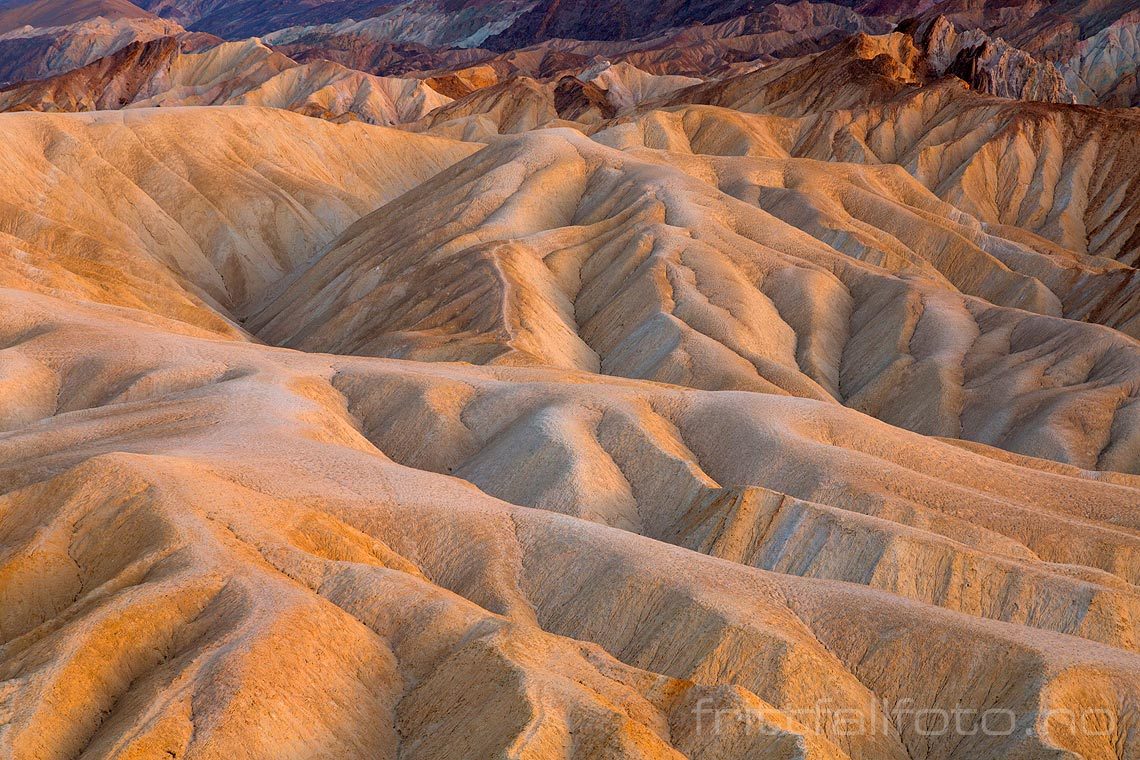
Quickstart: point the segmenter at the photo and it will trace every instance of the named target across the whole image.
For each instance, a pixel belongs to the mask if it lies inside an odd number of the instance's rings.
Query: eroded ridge
[[[1140,376],[1136,114],[1073,103],[1129,101],[1133,91],[1113,42],[1135,22],[1113,3],[1073,4],[1063,14],[940,5],[906,21],[889,9],[797,3],[676,28],[669,19],[698,20],[688,5],[634,18],[638,39],[553,40],[544,30],[593,28],[580,3],[459,3],[449,24],[435,0],[407,2],[357,21],[334,16],[352,3],[207,8],[203,3],[80,3],[58,13],[44,0],[0,20],[49,18],[62,27],[0,29],[0,51],[22,49],[45,76],[0,92],[7,108],[83,113],[0,112],[0,758],[209,758],[691,758],[703,760],[1132,760],[1140,756]],[[296,21],[257,40],[219,40],[194,28],[248,29],[269,19]]]

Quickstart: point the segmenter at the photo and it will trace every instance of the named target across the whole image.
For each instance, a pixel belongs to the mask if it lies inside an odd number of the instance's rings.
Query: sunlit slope
[[[0,151],[0,272],[6,286],[132,307],[217,332],[234,333],[226,321],[360,217],[474,150],[472,146],[360,125],[334,125],[276,110],[245,108],[237,109],[172,109],[74,115],[0,114],[4,138]]]
[[[886,426],[834,404],[757,394],[715,394],[552,370],[482,369],[315,355],[184,337],[141,326],[117,310],[80,308],[47,297],[3,291],[6,384],[22,392],[0,441],[4,587],[2,666],[9,723],[0,740],[16,756],[263,756],[364,753],[374,756],[671,757],[970,758],[987,753],[1032,756],[1129,756],[1140,669],[1135,653],[1136,480],[963,449]],[[1017,731],[944,744],[882,713],[884,701],[935,709],[1011,710]],[[1073,736],[1039,714],[1111,709],[1115,734]],[[709,731],[706,707],[761,722],[767,730]],[[854,715],[875,729],[858,735],[845,728]]]
[[[1140,755],[1140,366],[1128,114],[985,99],[950,82],[885,87],[881,101],[855,103],[903,48],[892,48],[851,91],[817,92],[820,110],[795,106],[777,91],[841,85],[828,70],[773,69],[724,89],[635,87],[628,68],[573,91],[549,121],[550,83],[510,80],[463,95],[429,134],[321,120],[267,107],[169,107],[80,114],[0,113],[0,756],[32,760],[83,758],[523,758],[756,760],[1129,760]],[[630,90],[620,116],[595,120],[615,90]]]
[[[498,142],[356,223],[247,324],[268,342],[310,350],[436,360],[548,365],[717,390],[749,390],[841,402],[898,425],[931,435],[965,438],[1084,467],[1135,471],[1140,465],[1139,344],[1115,330],[1062,318],[1061,300],[1038,279],[1013,271],[998,256],[1027,259],[1047,277],[1051,259],[982,231],[977,222],[941,204],[899,170],[830,167],[807,161],[704,161],[658,153],[614,151],[572,131],[544,131]],[[782,191],[785,199],[768,212],[748,198]],[[850,249],[868,245],[870,264],[825,243]]]

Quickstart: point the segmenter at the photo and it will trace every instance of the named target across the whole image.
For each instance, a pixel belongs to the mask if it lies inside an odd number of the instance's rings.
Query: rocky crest
[[[1078,100],[1067,84],[1065,78],[1052,62],[1036,59],[1033,55],[1013,47],[1000,38],[992,38],[980,30],[960,32],[946,16],[939,16],[915,30],[916,38],[926,51],[929,70],[934,76],[951,75],[965,80],[974,90],[999,97],[1059,103],[1074,103]]]

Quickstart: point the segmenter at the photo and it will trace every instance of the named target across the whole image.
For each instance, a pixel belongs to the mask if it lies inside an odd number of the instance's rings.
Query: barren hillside
[[[1125,94],[1128,84],[1104,75],[1104,43],[1060,40],[1065,20],[1092,39],[1128,19],[1112,4],[1006,18],[987,3],[944,3],[893,31],[876,27],[892,4],[764,6],[684,30],[668,25],[697,11],[684,2],[630,15],[623,1],[584,21],[577,5],[531,3],[509,19],[522,48],[477,53],[400,48],[441,64],[387,78],[255,39],[220,42],[178,32],[131,40],[104,56],[0,92],[0,443],[0,758],[213,758],[867,760],[1137,760],[1140,751],[1140,118],[1133,110],[1062,102],[1061,53],[1084,58],[1085,86]],[[183,23],[264,23],[245,3],[142,3]],[[554,32],[607,25],[615,13],[646,34],[629,35],[558,42]],[[410,23],[440,9],[415,1],[368,17]],[[284,18],[337,16],[337,2],[276,9]],[[688,38],[682,68],[658,67],[665,42]],[[458,2],[452,9],[473,25],[500,5]],[[366,34],[331,24],[320,35]],[[318,32],[278,30],[298,43]]]

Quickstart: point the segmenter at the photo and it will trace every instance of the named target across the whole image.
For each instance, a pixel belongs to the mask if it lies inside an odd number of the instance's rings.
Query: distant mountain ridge
[[[331,23],[350,18],[367,18],[394,4],[394,0],[314,0],[262,2],[258,0],[140,0],[140,5],[153,13],[177,20],[190,28],[232,39],[263,35],[286,26]]]
[[[628,40],[698,25],[718,24],[751,17],[768,24],[787,9],[826,8],[833,16],[842,14],[894,24],[915,18],[921,23],[943,15],[963,29],[974,29],[1004,39],[1014,46],[1057,61],[1081,53],[1080,43],[1102,32],[1138,10],[1134,0],[1069,0],[1049,4],[1034,0],[943,0],[919,5],[901,0],[847,0],[783,2],[776,0],[663,0],[654,3],[641,0],[358,0],[140,0],[81,0],[72,3],[60,0],[0,1],[0,33],[25,25],[41,27],[68,24],[98,16],[118,18],[151,14],[174,21],[186,27],[230,39],[264,36],[287,29],[383,19],[393,41],[510,50],[553,39],[596,40]],[[794,21],[785,31],[797,32]],[[446,26],[448,33],[430,32]]]
[[[39,27],[51,27],[67,25],[101,16],[108,19],[148,17],[152,14],[126,0],[78,0],[74,2],[61,2],[57,0],[34,0],[33,2],[0,4],[0,35],[26,26]]]

